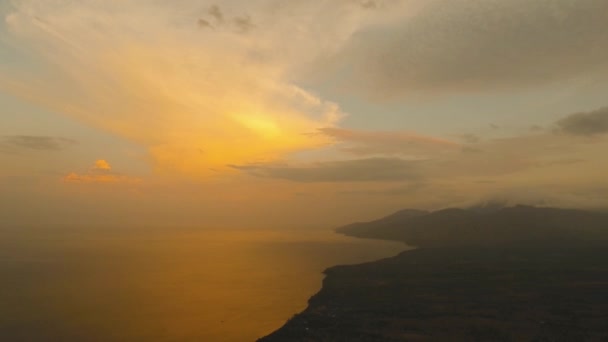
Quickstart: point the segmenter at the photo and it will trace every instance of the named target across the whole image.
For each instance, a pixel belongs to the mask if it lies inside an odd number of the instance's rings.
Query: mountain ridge
[[[481,208],[450,208],[434,211],[427,211],[411,209],[405,209],[379,219],[367,222],[359,222],[336,228],[335,232],[354,237],[393,240],[417,246],[426,246],[482,244],[497,244],[509,242],[549,239],[553,238],[566,239],[608,239],[608,213],[578,209],[570,209],[521,205]]]

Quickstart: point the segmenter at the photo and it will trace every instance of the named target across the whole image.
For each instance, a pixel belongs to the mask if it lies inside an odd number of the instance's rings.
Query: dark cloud
[[[76,143],[74,140],[60,137],[38,136],[17,135],[13,136],[6,136],[0,137],[0,150],[8,151],[23,150],[54,151],[61,150]]]
[[[234,23],[238,31],[242,33],[246,33],[250,31],[255,28],[255,24],[253,23],[251,18],[248,16],[241,16],[243,17],[238,17],[234,18]]]
[[[594,111],[578,113],[571,115],[557,122],[557,124],[561,131],[569,134],[585,136],[589,136],[608,133],[608,106]]]
[[[345,63],[349,62],[359,82],[380,96],[391,97],[418,91],[458,91],[543,84],[598,72],[608,72],[608,1],[600,0],[431,0],[424,10],[411,18],[404,20],[400,27],[385,27],[360,33],[344,55]]]
[[[378,6],[377,2],[372,0],[368,0],[360,3],[361,7],[365,8],[366,9],[376,9]]]
[[[221,10],[218,5],[214,5],[210,7],[208,11],[208,14],[212,17],[218,22],[223,22],[224,18],[223,12]]]
[[[230,29],[235,30],[240,33],[246,33],[254,29],[256,26],[249,15],[245,15],[233,17],[225,15],[221,8],[216,5],[212,5],[207,11],[206,18],[199,18],[197,22],[200,28],[217,28],[226,27]]]
[[[288,180],[298,182],[378,182],[416,180],[420,178],[417,168],[418,161],[405,160],[394,158],[372,158],[368,159],[362,159],[341,161],[321,162],[308,166],[268,165],[257,165],[231,166],[253,176]]]
[[[213,27],[210,22],[204,19],[199,19],[198,22],[198,26],[202,28],[209,28]]]

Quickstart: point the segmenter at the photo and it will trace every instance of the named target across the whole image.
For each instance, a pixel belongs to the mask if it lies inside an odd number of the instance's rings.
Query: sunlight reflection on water
[[[75,340],[98,341],[251,341],[276,329],[295,313],[304,309],[308,298],[320,289],[323,269],[338,264],[360,263],[394,255],[407,248],[403,244],[388,242],[348,238],[326,231],[302,232],[271,230],[226,230],[104,231],[83,229],[63,232],[44,230],[1,235],[0,242],[0,337],[12,340],[45,341]]]

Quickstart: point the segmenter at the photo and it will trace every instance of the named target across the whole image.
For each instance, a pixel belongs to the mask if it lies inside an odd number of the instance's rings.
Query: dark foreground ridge
[[[434,212],[406,210],[376,221],[349,225],[338,229],[342,233],[359,237],[399,240],[420,247],[391,258],[355,266],[339,266],[328,269],[321,291],[311,298],[307,310],[296,315],[277,331],[259,341],[501,341],[608,341],[608,215],[604,213],[560,209],[518,206],[506,208],[451,209]]]

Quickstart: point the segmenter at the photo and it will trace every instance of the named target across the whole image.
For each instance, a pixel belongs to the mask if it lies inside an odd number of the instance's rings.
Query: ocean
[[[89,229],[83,227],[68,229],[16,229],[0,232],[0,341],[211,341],[252,341],[277,329],[289,318],[306,307],[308,298],[320,289],[325,268],[340,264],[355,264],[392,256],[408,248],[401,243],[349,238],[323,230],[306,231],[289,229],[265,230],[241,229]]]

